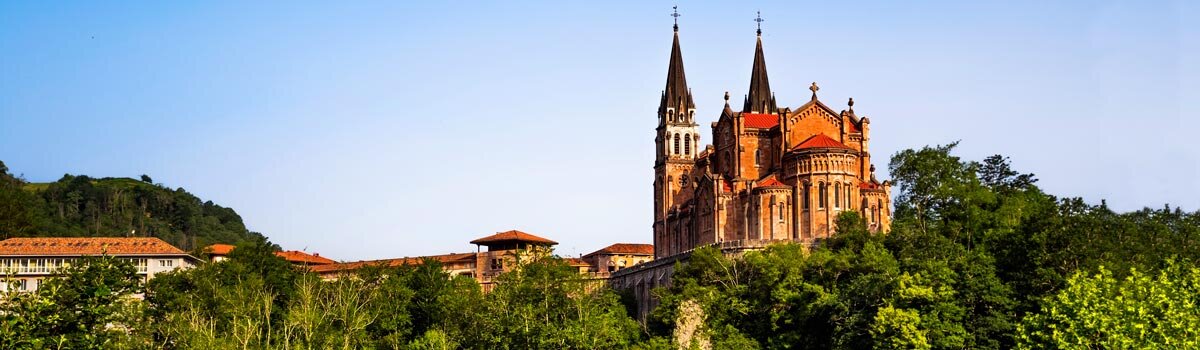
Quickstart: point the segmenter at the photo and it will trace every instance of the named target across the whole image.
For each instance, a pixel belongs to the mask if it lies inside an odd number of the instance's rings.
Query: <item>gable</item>
[[[840,116],[818,101],[812,101],[796,111],[789,114],[786,119],[789,136],[789,149],[793,147],[798,143],[816,134],[824,134],[839,140],[842,136],[842,125],[843,121]]]

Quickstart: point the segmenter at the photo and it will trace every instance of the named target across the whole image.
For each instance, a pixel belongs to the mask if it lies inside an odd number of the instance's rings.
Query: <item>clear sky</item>
[[[654,115],[665,80],[671,37],[670,1],[491,3],[393,1],[313,2],[84,2],[0,1],[0,160],[32,182],[54,181],[65,173],[128,177],[148,174],[159,182],[236,209],[248,225],[288,249],[305,249],[338,259],[382,258],[473,251],[468,241],[500,230],[518,229],[558,240],[560,254],[582,254],[615,242],[650,242]],[[741,3],[680,2],[681,45],[706,144],[726,90],[738,100],[747,90],[754,43],[754,11],[763,11],[764,47],[772,85],[781,105],[796,107],[809,99],[808,84],[818,82],[821,100],[838,109],[852,95],[857,113],[872,118],[872,151],[885,178],[886,157],[902,149],[962,140],[959,153],[970,160],[997,153],[1010,156],[1019,171],[1036,173],[1044,190],[1126,210],[1170,204],[1200,210],[1200,5],[1189,1],[892,1],[880,2],[782,1]]]

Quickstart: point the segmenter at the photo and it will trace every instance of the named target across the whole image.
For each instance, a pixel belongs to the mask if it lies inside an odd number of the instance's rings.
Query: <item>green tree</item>
[[[470,347],[484,349],[600,349],[627,348],[640,339],[638,324],[628,316],[616,293],[604,286],[601,281],[587,280],[561,259],[548,256],[523,257],[515,269],[498,277],[494,290],[487,294],[481,327],[484,331]]]
[[[1200,269],[1187,264],[1168,263],[1166,268],[1156,274],[1147,274],[1133,268],[1125,278],[1116,278],[1113,273],[1102,267],[1092,274],[1077,273],[1069,279],[1066,288],[1045,299],[1038,313],[1027,316],[1019,329],[1020,348],[1029,349],[1190,349],[1200,347],[1200,273]]]
[[[107,256],[77,260],[55,277],[44,280],[35,293],[7,292],[0,301],[0,349],[35,349],[48,348],[71,349],[116,349],[145,347],[146,339],[138,338],[141,321],[140,303],[132,297],[141,291],[141,280],[132,264],[124,260]]]

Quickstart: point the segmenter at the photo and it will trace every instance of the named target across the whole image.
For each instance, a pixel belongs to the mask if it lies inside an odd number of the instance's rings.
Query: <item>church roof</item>
[[[548,245],[554,245],[558,244],[557,242],[531,234],[516,230],[511,230],[509,231],[501,232],[488,236],[473,240],[469,243],[480,245],[488,245],[493,243],[508,242],[527,242]]]
[[[778,116],[770,114],[743,113],[744,123],[745,127],[768,129],[778,126],[779,122]]]
[[[777,110],[775,99],[769,85],[769,82],[762,45],[761,33],[757,36],[749,90],[744,105],[743,112],[773,113]]]
[[[772,174],[760,180],[756,183],[756,187],[783,187],[788,186],[778,180],[775,174]]]
[[[823,134],[816,134],[801,142],[800,144],[793,148],[793,150],[803,149],[824,148],[832,148],[853,149]]]
[[[686,110],[695,108],[691,93],[687,86],[679,40],[679,34],[676,26],[673,40],[666,83],[660,103],[659,113],[665,113],[668,108],[676,108],[676,112],[685,112]]]

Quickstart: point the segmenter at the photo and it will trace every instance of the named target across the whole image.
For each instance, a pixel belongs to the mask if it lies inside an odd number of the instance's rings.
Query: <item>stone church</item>
[[[719,243],[723,246],[756,246],[775,241],[814,242],[833,233],[836,216],[845,211],[857,211],[874,231],[886,231],[890,225],[890,183],[875,178],[869,146],[870,118],[856,115],[851,98],[846,109],[837,111],[818,99],[816,82],[811,84],[812,97],[796,107],[779,107],[770,86],[760,28],[757,36],[748,92],[738,110],[732,107],[728,91],[718,119],[711,125],[713,140],[711,145],[702,146],[699,126],[695,121],[695,103],[686,81],[678,27],[676,23],[665,85],[657,112],[658,122],[655,139],[653,235],[656,258],[670,257],[704,245]]]

